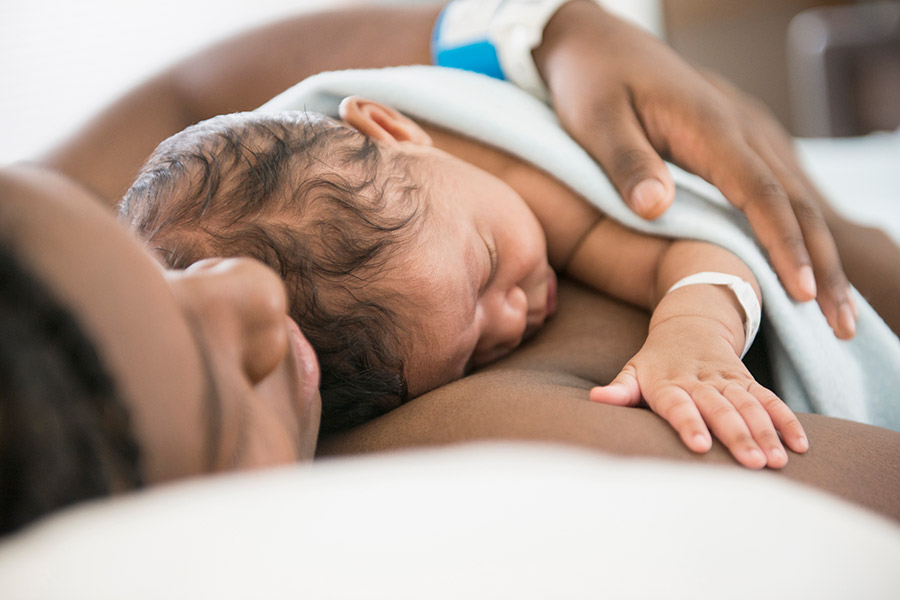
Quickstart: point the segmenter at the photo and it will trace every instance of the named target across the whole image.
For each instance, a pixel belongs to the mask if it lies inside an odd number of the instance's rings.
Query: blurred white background
[[[0,164],[33,157],[130,86],[190,51],[237,30],[300,11],[367,3],[358,0],[153,0],[1,0],[0,10]],[[655,28],[660,21],[658,0],[604,0]],[[436,0],[405,0],[424,2]]]
[[[186,53],[228,33],[290,13],[308,9],[348,4],[339,0],[111,0],[4,0],[0,5],[0,141],[0,164],[34,156],[127,88]]]

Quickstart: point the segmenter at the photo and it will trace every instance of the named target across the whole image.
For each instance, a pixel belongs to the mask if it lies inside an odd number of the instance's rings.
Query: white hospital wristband
[[[688,276],[680,280],[670,287],[666,295],[681,287],[698,284],[724,285],[728,287],[735,295],[744,312],[744,324],[745,342],[741,357],[745,355],[750,347],[759,329],[761,318],[761,305],[752,286],[744,280],[734,275],[717,272],[700,272]]]
[[[542,41],[544,28],[561,6],[571,0],[453,0],[443,10],[435,26],[432,39],[433,64],[483,73],[495,78],[507,80],[545,102],[549,101],[550,94],[534,63],[532,52]]]

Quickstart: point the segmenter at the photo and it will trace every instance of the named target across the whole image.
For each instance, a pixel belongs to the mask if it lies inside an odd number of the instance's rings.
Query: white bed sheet
[[[798,139],[798,148],[805,166],[822,191],[839,211],[847,217],[861,223],[884,229],[900,245],[900,130],[853,138]]]
[[[129,497],[95,502],[51,519],[0,546],[0,587],[3,599],[62,598],[72,599],[327,598],[376,600],[490,598],[730,598],[900,598],[900,529],[896,524],[768,473],[611,457],[563,447],[531,444],[478,444],[426,451],[337,460],[169,486]]]

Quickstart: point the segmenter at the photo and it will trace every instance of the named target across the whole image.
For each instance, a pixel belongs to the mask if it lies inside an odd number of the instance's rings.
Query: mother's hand
[[[645,218],[657,218],[674,200],[674,184],[661,155],[717,186],[732,204],[744,212],[788,292],[797,300],[806,301],[817,297],[823,313],[838,337],[849,338],[855,334],[855,309],[849,296],[849,287],[832,236],[821,214],[821,197],[797,163],[790,139],[768,111],[727,84],[692,67],[661,41],[607,13],[593,2],[573,1],[563,5],[545,29],[543,42],[533,55],[546,80],[559,118],[570,134],[596,158],[630,207]]]

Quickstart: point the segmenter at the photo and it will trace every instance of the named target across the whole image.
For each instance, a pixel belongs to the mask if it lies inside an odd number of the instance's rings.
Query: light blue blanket
[[[674,166],[670,167],[678,189],[675,204],[661,219],[647,223],[629,210],[594,160],[563,131],[551,109],[507,83],[462,71],[432,67],[402,67],[390,69],[329,72],[307,79],[267,103],[259,110],[310,110],[337,117],[339,102],[348,95],[359,95],[388,104],[414,118],[435,124],[506,150],[552,174],[599,207],[604,213],[635,229],[659,235],[707,240],[733,251],[753,270],[762,289],[766,331],[777,391],[794,411],[819,413],[900,430],[900,341],[855,289],[853,293],[860,312],[857,337],[848,342],[836,339],[814,302],[800,304],[789,299],[742,215],[732,208],[714,187]]]

